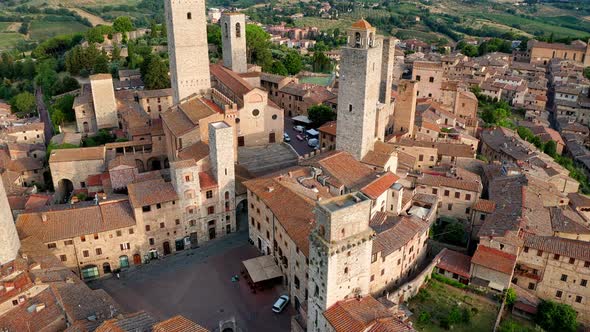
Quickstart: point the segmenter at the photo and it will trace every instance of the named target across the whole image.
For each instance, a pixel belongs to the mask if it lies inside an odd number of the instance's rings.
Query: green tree
[[[586,78],[590,79],[590,67],[586,67],[586,69],[585,67],[583,73]]]
[[[38,73],[35,79],[37,85],[41,87],[45,93],[49,95],[53,95],[53,91],[54,85],[58,80],[58,76],[56,70],[57,64],[54,59],[47,59],[39,64]]]
[[[552,157],[555,157],[557,154],[557,143],[551,139],[544,144],[544,148],[543,151],[547,154]]]
[[[53,124],[56,128],[66,122],[66,115],[61,110],[57,109],[51,113],[51,119]]]
[[[247,53],[248,63],[255,63],[263,67],[270,68],[272,65],[272,55],[270,51],[270,35],[266,32],[260,27],[256,25],[252,24],[247,24],[246,29],[246,35]]]
[[[534,137],[534,133],[528,128],[526,127],[520,126],[518,127],[517,128],[517,132],[521,139],[522,138],[523,140],[530,141]]]
[[[548,300],[542,300],[537,309],[537,313],[535,317],[535,322],[544,329],[548,331],[573,332],[577,330],[578,324],[576,320],[577,318],[577,313],[570,305],[558,303]]]
[[[312,57],[312,70],[315,72],[321,72],[323,73],[331,71],[332,67],[332,64],[330,59],[322,52],[315,52]]]
[[[274,61],[269,71],[269,72],[274,74],[286,76],[288,75],[288,71],[283,63],[279,61]]]
[[[329,106],[322,104],[318,105],[315,105],[308,108],[308,117],[316,128],[322,125],[327,122],[332,121],[336,119],[336,113]]]
[[[290,75],[295,75],[299,73],[303,67],[302,57],[296,52],[294,51],[290,51],[292,52],[288,52],[286,56],[284,61],[284,65]]]
[[[96,59],[96,60],[93,67],[93,72],[94,74],[103,73],[109,73],[109,63],[107,55],[103,53],[101,53]]]
[[[112,52],[111,56],[111,60],[114,62],[119,61],[121,57],[121,49],[117,46],[115,45]]]
[[[29,92],[21,92],[14,97],[11,101],[11,105],[15,112],[22,116],[33,114],[36,110],[36,99],[34,95]]]
[[[207,27],[207,40],[209,44],[213,44],[217,46],[217,47],[221,47],[222,46],[221,35],[221,27],[217,24],[208,24]]]
[[[516,292],[515,292],[513,288],[509,288],[506,290],[505,297],[505,304],[509,307],[511,308],[514,304],[517,298]]]
[[[170,81],[168,75],[168,67],[160,57],[155,55],[149,57],[148,61],[143,78],[145,84],[147,89],[162,89],[170,87]]]
[[[132,21],[130,17],[128,16],[120,16],[115,19],[112,26],[115,31],[120,32],[125,32],[132,31],[134,30],[134,26]]]

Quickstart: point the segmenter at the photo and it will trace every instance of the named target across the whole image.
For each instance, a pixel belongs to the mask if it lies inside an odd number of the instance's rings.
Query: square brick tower
[[[309,331],[329,331],[323,313],[338,301],[349,298],[368,295],[370,288],[370,270],[374,232],[369,226],[371,199],[358,192],[320,201],[315,209],[316,219],[316,226],[310,235],[309,250],[309,273],[308,288],[309,292],[307,325]]]
[[[225,122],[215,122],[209,124],[209,143],[211,167],[211,172],[218,184],[219,210],[226,214],[225,219],[226,226],[231,225],[231,231],[235,231],[236,224],[235,215],[235,166],[234,143],[234,128]]]
[[[376,139],[376,120],[377,104],[379,100],[381,74],[382,44],[377,40],[376,29],[363,19],[352,25],[348,32],[348,42],[341,50],[340,77],[338,97],[336,149],[349,152],[358,160],[362,160],[367,153],[372,150]]]
[[[209,66],[208,47],[206,29],[205,0],[165,0],[165,12],[168,36],[168,43],[171,79],[173,91],[173,101],[176,105],[181,100],[193,94],[206,94],[211,87]]]
[[[245,15],[241,13],[229,12],[224,12],[221,16],[220,23],[221,25],[222,41],[223,65],[227,68],[237,73],[243,73],[247,72],[246,47],[246,28]]]
[[[397,96],[394,112],[394,134],[406,133],[411,137],[413,134],[416,110],[417,88],[417,81],[403,80],[398,85],[398,98]]]
[[[20,247],[20,243],[13,217],[3,182],[3,181],[0,177],[0,266],[9,262],[15,259],[18,253]]]
[[[110,128],[118,127],[117,106],[114,91],[113,79],[111,74],[98,74],[90,76],[90,81],[97,129]]]

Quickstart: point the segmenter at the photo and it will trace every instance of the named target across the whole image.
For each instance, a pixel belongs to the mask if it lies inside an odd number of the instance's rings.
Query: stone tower
[[[382,68],[381,66],[381,80],[379,100],[382,104],[391,105],[391,93],[393,81],[394,64],[395,56],[395,47],[398,41],[395,37],[383,38]]]
[[[241,13],[225,12],[221,16],[220,20],[222,35],[222,43],[223,63],[225,67],[237,73],[243,73],[247,72],[246,47],[246,35],[245,30],[246,28],[245,15]]]
[[[217,182],[219,190],[218,190],[220,209],[219,211],[225,211],[227,214],[225,218],[225,223],[231,227],[231,231],[235,230],[235,176],[234,133],[234,128],[224,122],[209,123],[209,143],[212,174],[215,178]]]
[[[369,294],[371,260],[373,231],[369,226],[371,200],[359,192],[337,197],[319,202],[315,210],[316,218],[316,226],[310,235],[310,241],[309,254],[310,258],[308,287],[310,294],[308,302],[308,331],[327,331],[327,323],[323,315],[325,311],[338,301],[356,296],[363,296]]]
[[[2,179],[0,177],[0,266],[9,262],[15,259],[18,253],[20,247],[20,243],[16,229],[12,213]]]
[[[382,44],[376,38],[376,29],[363,19],[352,25],[348,32],[348,42],[341,50],[340,72],[337,117],[337,134],[336,149],[351,153],[356,159],[360,160],[372,149],[375,141],[376,127],[376,110],[379,99],[381,72]]]
[[[398,85],[398,98],[397,96],[394,112],[394,134],[404,133],[408,133],[409,137],[413,135],[414,126],[416,109],[417,87],[417,81],[402,80]]]
[[[97,129],[110,128],[118,127],[118,119],[117,106],[114,91],[113,79],[111,74],[98,74],[90,76],[90,81]]]
[[[167,28],[171,78],[171,82],[173,90],[173,103],[177,103],[181,100],[193,94],[204,94],[208,92],[211,86],[210,79],[208,48],[206,29],[205,0],[165,0],[165,12]]]

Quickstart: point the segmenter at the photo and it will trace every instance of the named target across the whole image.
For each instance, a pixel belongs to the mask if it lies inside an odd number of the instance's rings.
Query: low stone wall
[[[430,278],[435,266],[440,260],[440,255],[437,255],[432,261],[432,262],[425,267],[422,272],[415,277],[413,279],[402,285],[396,290],[387,294],[386,299],[398,305],[408,300],[413,297],[418,293],[420,289]]]

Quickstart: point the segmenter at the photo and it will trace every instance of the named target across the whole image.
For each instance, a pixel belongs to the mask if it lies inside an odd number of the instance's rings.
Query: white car
[[[294,130],[300,133],[303,133],[305,131],[305,127],[304,127],[300,125],[296,125],[298,126],[294,126],[293,129]]]
[[[308,146],[311,147],[315,148],[319,146],[319,140],[315,138],[312,138],[307,141]]]
[[[287,305],[289,302],[289,296],[287,295],[281,295],[274,304],[272,308],[272,311],[276,313],[281,313]]]
[[[284,133],[284,141],[286,142],[290,142],[291,140],[290,135],[289,137],[288,133]]]

